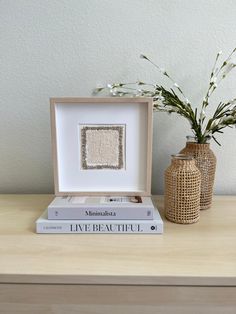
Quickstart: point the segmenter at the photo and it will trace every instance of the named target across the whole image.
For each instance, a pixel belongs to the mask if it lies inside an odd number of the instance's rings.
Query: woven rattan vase
[[[204,144],[199,144],[190,140],[186,142],[186,147],[179,152],[182,154],[188,155],[194,157],[196,161],[196,165],[201,173],[201,188],[200,205],[200,209],[207,209],[211,207],[212,201],[213,190],[215,174],[216,166],[216,158],[213,152],[210,148],[210,143]]]
[[[194,158],[192,157],[179,154],[180,155],[173,155],[171,165],[166,169],[165,174],[165,195],[164,199],[165,215],[167,219],[173,222],[177,223],[186,224],[190,224],[198,221],[200,214],[200,193],[201,175],[199,170],[196,166]]]

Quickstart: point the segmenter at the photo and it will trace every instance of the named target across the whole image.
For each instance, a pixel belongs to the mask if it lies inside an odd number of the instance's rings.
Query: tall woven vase
[[[198,221],[200,214],[200,193],[201,175],[199,169],[196,167],[194,158],[189,156],[178,154],[180,155],[173,155],[171,165],[166,169],[165,174],[165,195],[164,199],[165,215],[167,219],[175,223],[188,224]]]
[[[200,209],[207,209],[211,207],[212,201],[213,190],[215,174],[216,166],[216,158],[213,152],[210,148],[210,143],[201,144],[194,142],[190,139],[186,144],[186,147],[180,151],[181,154],[185,154],[194,157],[196,161],[196,165],[201,173],[201,188],[200,205]]]

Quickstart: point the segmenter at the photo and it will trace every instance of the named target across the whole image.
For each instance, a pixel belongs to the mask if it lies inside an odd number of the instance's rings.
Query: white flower
[[[187,99],[189,98],[185,98],[186,103],[189,104],[190,104],[189,100]]]
[[[174,83],[174,87],[179,88],[179,85],[176,83]]]
[[[113,96],[117,96],[118,94],[117,88],[111,88],[110,90],[110,94]]]
[[[219,50],[218,55],[221,55],[222,53],[222,51],[220,51]]]
[[[216,83],[217,81],[217,77],[215,76],[216,77],[212,77],[210,81],[212,83]]]
[[[107,85],[108,86],[106,87],[111,89],[112,88],[112,84],[108,83]]]

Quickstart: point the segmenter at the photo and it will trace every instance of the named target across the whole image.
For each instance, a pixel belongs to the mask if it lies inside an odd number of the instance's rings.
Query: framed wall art
[[[147,196],[151,194],[152,125],[152,100],[148,98],[93,98],[51,98],[51,121],[53,156],[55,192],[56,196],[81,195],[136,195]]]

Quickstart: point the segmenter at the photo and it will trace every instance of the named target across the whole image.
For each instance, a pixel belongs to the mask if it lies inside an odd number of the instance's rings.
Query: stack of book
[[[158,211],[154,206],[150,197],[141,197],[137,196],[133,197],[94,197],[86,197],[76,196],[74,197],[65,196],[61,197],[56,197],[48,207],[41,217],[36,222],[36,232],[39,233],[136,233],[151,233],[158,234],[163,233],[163,222]]]

